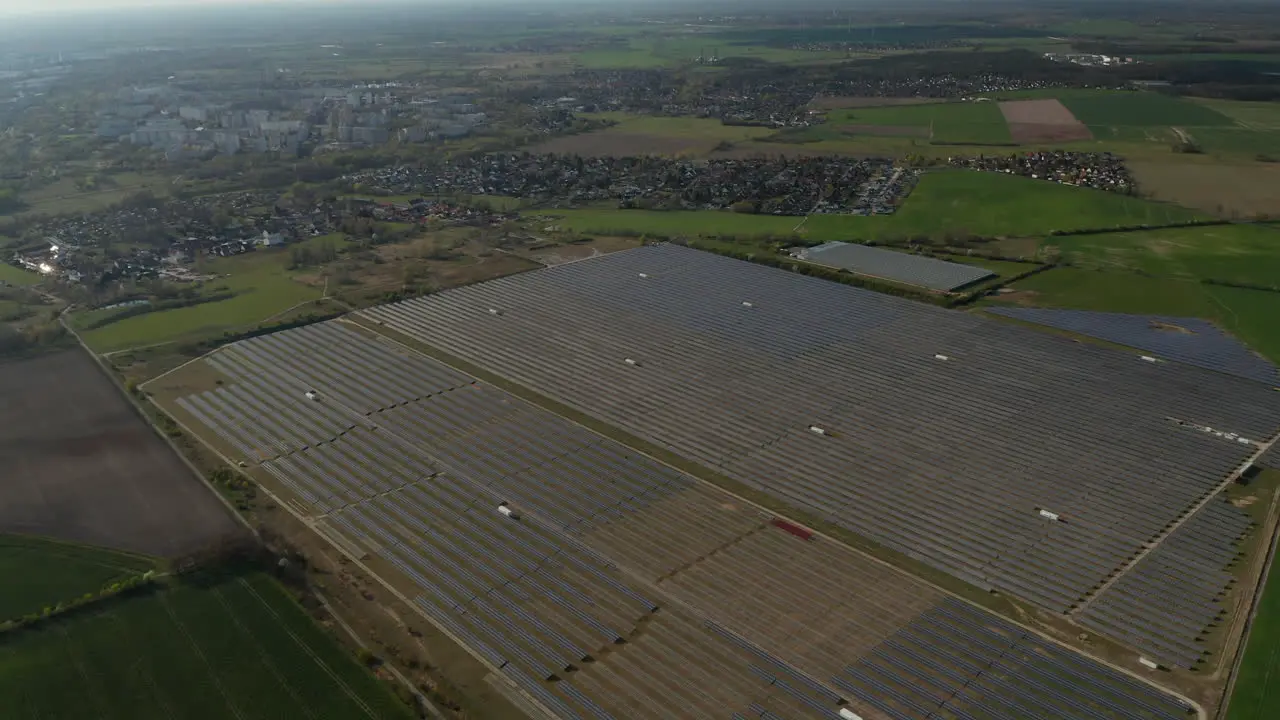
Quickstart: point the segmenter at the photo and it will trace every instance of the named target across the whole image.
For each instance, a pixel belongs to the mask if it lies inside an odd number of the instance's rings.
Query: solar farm
[[[983,268],[863,245],[834,241],[803,250],[800,254],[801,259],[814,263],[848,270],[855,273],[945,292],[953,291],[994,276],[992,272]]]
[[[1280,386],[1280,369],[1210,322],[1197,318],[1139,315],[1119,313],[1031,308],[991,308],[991,313],[1056,328],[1148,351],[1157,358],[1190,365],[1274,385]]]
[[[1177,362],[1151,363],[1124,352],[679,247],[650,246],[462,288],[227,346],[155,383],[183,391],[158,399],[167,411],[352,558],[358,559],[549,716],[565,718],[952,718],[1188,718],[1197,706],[1153,683],[1146,667],[1199,669],[1212,652],[1211,629],[1229,610],[1223,599],[1252,520],[1222,492],[1271,447],[1280,431],[1280,395],[1262,383]],[[1104,663],[809,527],[785,511],[789,507],[987,591],[1009,597],[1130,648],[1121,666]],[[527,388],[770,497],[769,510],[424,354],[417,343]]]

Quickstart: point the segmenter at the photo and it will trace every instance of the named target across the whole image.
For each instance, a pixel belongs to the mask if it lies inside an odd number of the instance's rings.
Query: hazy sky
[[[213,7],[221,5],[239,5],[250,4],[249,0],[0,0],[0,15],[17,15],[63,13],[78,14],[87,11],[108,11],[115,8],[161,6]],[[253,0],[252,5],[260,5],[266,3],[280,4],[301,2],[301,0]],[[326,0],[309,0],[310,3],[324,2]]]

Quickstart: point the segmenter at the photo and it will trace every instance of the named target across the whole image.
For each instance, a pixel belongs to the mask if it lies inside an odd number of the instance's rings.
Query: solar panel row
[[[1260,457],[1257,463],[1260,467],[1276,470],[1280,470],[1280,442],[1278,442]]]
[[[1121,640],[1165,667],[1190,668],[1196,665],[1207,650],[1204,639],[1211,625],[1226,612],[1220,598],[1235,578],[1227,569],[1236,559],[1240,550],[1239,544],[1252,525],[1249,515],[1220,498],[1200,509],[1163,542],[1093,600],[1079,616],[1080,623]]]
[[[1251,382],[1174,365],[1151,365],[1129,355],[987,320],[686,249],[657,245],[364,311],[363,316],[522,383],[910,556],[985,588],[998,588],[1056,611],[1067,611],[1238,469],[1251,448],[1189,426],[1218,428],[1254,439],[1273,437],[1280,427],[1280,397]]]
[[[1035,308],[992,308],[989,312],[1004,316],[1057,328],[1147,351],[1160,358],[1254,380],[1272,385],[1280,385],[1280,370],[1236,339],[1206,320],[1194,318]]]
[[[951,291],[996,275],[985,268],[945,261],[934,258],[863,245],[838,242],[832,242],[804,250],[801,257],[810,262],[849,270],[853,272],[941,291]]]

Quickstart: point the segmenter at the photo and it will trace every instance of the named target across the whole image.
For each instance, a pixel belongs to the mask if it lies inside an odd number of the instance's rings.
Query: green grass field
[[[1196,99],[1197,102],[1233,119],[1245,128],[1257,130],[1280,130],[1280,103],[1262,102],[1252,102],[1206,99]]]
[[[114,581],[152,569],[155,563],[145,558],[111,551],[20,536],[0,536],[0,577],[9,578],[0,594],[0,622],[39,612],[44,608],[100,590]]]
[[[1273,565],[1258,606],[1256,619],[1251,629],[1226,716],[1226,720],[1270,720],[1280,715],[1280,569]]]
[[[1201,217],[1195,212],[1171,205],[1153,203],[1132,197],[994,173],[947,171],[927,173],[897,214],[886,216],[815,215],[800,224],[803,218],[753,215],[716,211],[667,212],[607,209],[546,211],[562,218],[554,222],[563,228],[584,233],[607,234],[618,230],[665,236],[728,235],[747,236],[792,235],[798,225],[800,234],[815,240],[869,240],[921,235],[971,234],[995,236],[1047,235],[1050,231],[1181,222]]]
[[[1061,249],[1064,258],[1072,263],[1091,268],[1132,271],[1166,277],[1186,279],[1209,279],[1261,285],[1280,286],[1280,229],[1256,225],[1227,225],[1220,226],[1177,228],[1137,232],[1052,238],[1045,243]]]
[[[259,574],[224,578],[204,585],[184,585],[123,599],[28,630],[5,635],[0,645],[0,697],[4,697],[4,718],[79,718],[141,720],[153,718],[275,720],[280,718],[397,720],[412,717],[408,709],[327,635],[270,578]]]
[[[244,255],[210,261],[200,271],[227,276],[204,284],[205,290],[212,293],[223,287],[237,294],[230,299],[134,316],[82,333],[83,339],[94,351],[103,352],[207,336],[247,327],[264,321],[298,304],[319,299],[321,290],[296,282],[287,268],[290,261],[288,249],[252,251]],[[77,323],[83,325],[99,318],[94,312],[76,318]]]
[[[1191,128],[1187,131],[1205,152],[1220,155],[1239,155],[1246,156],[1267,155],[1280,160],[1280,131],[1270,130],[1254,130],[1232,127]]]
[[[11,265],[6,262],[0,262],[0,284],[7,284],[17,286],[29,286],[38,283],[41,279],[40,275],[28,271]]]
[[[936,144],[1012,144],[1006,122],[996,102],[957,102],[868,108],[834,111],[828,114],[828,123],[834,131],[843,126],[911,127],[928,129],[930,140]],[[861,134],[868,131],[860,129]]]
[[[1150,277],[1132,273],[1059,267],[1016,283],[1013,288],[1027,293],[1021,301],[1037,306],[1100,311],[1197,317],[1213,320],[1274,362],[1280,363],[1280,324],[1275,321],[1280,315],[1280,293],[1205,285],[1194,280],[1166,277]]]
[[[1079,91],[1062,90],[1050,94],[1056,97],[1086,126],[1178,126],[1183,127],[1232,126],[1233,120],[1209,107],[1192,101],[1151,92],[1133,92]]]

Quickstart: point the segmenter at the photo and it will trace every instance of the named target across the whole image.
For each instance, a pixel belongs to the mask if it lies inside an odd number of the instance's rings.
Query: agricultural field
[[[1077,266],[1093,269],[1134,272],[1172,278],[1226,281],[1231,283],[1267,286],[1280,290],[1280,230],[1262,225],[1234,224],[1230,225],[1163,229],[1147,231],[1049,238],[1045,244],[1060,249],[1064,259]]]
[[[1229,117],[1194,101],[1151,92],[1122,92],[1063,90],[1054,93],[1079,121],[1091,127],[1121,126],[1126,127],[1172,126],[1185,127],[1229,127],[1234,123]]]
[[[827,122],[831,130],[850,135],[902,135],[928,138],[935,145],[1011,145],[1012,141],[1008,127],[997,102],[952,102],[943,103],[839,110],[828,113]]]
[[[1280,194],[1273,191],[1280,183],[1280,163],[1216,162],[1211,158],[1188,158],[1184,160],[1132,160],[1128,164],[1144,195],[1160,201],[1172,202],[1225,218],[1246,219],[1261,215],[1280,216]]]
[[[654,117],[609,113],[592,116],[615,120],[618,124],[603,130],[552,139],[528,148],[529,152],[542,153],[575,154],[585,156],[620,156],[653,155],[697,156],[711,153],[722,143],[732,143],[753,140],[769,135],[771,131],[767,128],[724,125],[717,119],[678,117]]]
[[[29,192],[23,193],[21,198],[28,206],[21,214],[50,214],[89,213],[104,209],[122,200],[129,195],[142,191],[149,191],[159,196],[167,193],[170,181],[156,174],[122,173],[103,176],[103,185],[100,189],[85,191],[76,187],[76,178],[66,178]]]
[[[24,269],[16,267],[5,262],[0,262],[0,285],[6,284],[17,286],[27,286],[37,284],[40,280],[40,276]]]
[[[78,349],[29,360],[6,362],[0,368],[0,459],[6,481],[0,484],[0,532],[33,535],[157,556],[175,556],[191,552],[238,532],[238,527],[220,502],[137,413],[124,396],[87,354]]]
[[[204,579],[198,584],[180,584],[116,599],[31,629],[9,632],[0,645],[0,695],[5,698],[6,718],[163,718],[271,720],[287,717],[341,720],[407,720],[412,716],[404,705],[319,628],[277,584],[265,575],[251,573]]]
[[[0,535],[0,576],[22,580],[7,584],[4,592],[0,594],[0,622],[17,619],[30,613],[36,613],[59,602],[78,598],[88,593],[98,592],[112,582],[154,569],[154,561],[144,557],[96,548],[56,542],[27,536]]]
[[[1242,127],[1252,130],[1280,130],[1280,103],[1234,101],[1197,98],[1196,102],[1233,119]]]
[[[714,211],[672,212],[607,209],[546,211],[549,224],[577,232],[606,234],[635,233],[662,236],[781,236],[800,235],[812,241],[885,239],[918,236],[942,237],[950,235],[1015,236],[1042,235],[1061,230],[1175,223],[1206,217],[1184,208],[1106,192],[993,173],[947,171],[926,173],[899,210],[889,216],[814,215],[806,218],[748,215]]]

